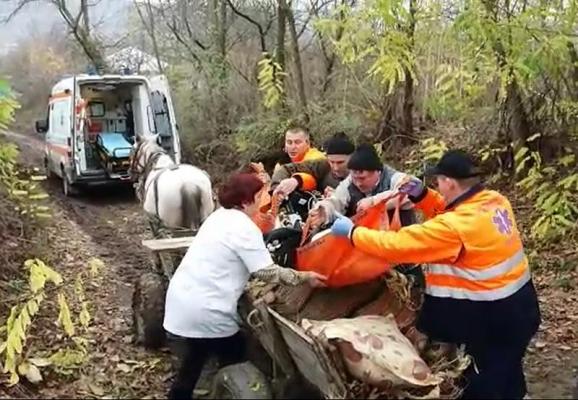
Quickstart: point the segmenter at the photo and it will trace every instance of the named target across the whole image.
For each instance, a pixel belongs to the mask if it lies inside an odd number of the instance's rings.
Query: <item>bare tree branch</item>
[[[170,21],[165,21],[166,26],[167,26],[172,33],[176,40],[184,46],[187,51],[194,59],[196,61],[200,64],[201,64],[201,60],[197,54],[195,52],[190,45],[180,34],[175,21],[173,21],[174,25],[171,25]]]
[[[2,23],[7,23],[20,12],[20,10],[24,8],[27,5],[31,3],[39,1],[40,0],[20,0],[18,4],[14,10],[6,17],[1,20],[0,21]]]
[[[267,52],[266,43],[266,34],[261,24],[256,21],[236,8],[231,0],[226,0],[229,6],[233,12],[250,23],[257,27],[259,33],[260,43],[261,48],[262,52]]]

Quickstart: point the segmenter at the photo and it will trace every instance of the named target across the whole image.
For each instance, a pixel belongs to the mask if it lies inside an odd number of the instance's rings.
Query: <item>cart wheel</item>
[[[217,374],[214,380],[212,398],[217,399],[272,399],[273,397],[269,382],[265,375],[250,362],[245,362],[228,366],[221,369]]]
[[[166,288],[166,284],[160,275],[152,272],[148,272],[143,275],[136,281],[133,296],[133,319],[136,344],[142,344],[148,349],[158,349],[165,343],[166,337],[163,327],[164,307]]]

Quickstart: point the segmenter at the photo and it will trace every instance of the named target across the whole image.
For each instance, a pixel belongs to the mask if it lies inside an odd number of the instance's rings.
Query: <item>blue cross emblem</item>
[[[500,233],[510,235],[512,232],[513,223],[506,209],[496,209],[495,215],[492,219],[493,223],[495,224],[498,229]]]

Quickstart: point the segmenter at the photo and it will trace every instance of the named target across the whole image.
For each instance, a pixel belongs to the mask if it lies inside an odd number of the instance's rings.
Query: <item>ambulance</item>
[[[169,90],[168,82],[165,76],[146,77],[139,75],[98,75],[82,74],[63,78],[53,86],[48,102],[46,118],[36,121],[36,131],[44,136],[44,167],[48,177],[58,177],[62,182],[62,191],[66,196],[78,193],[79,189],[89,186],[115,184],[132,184],[129,172],[129,156],[137,136],[159,134],[160,144],[176,163],[181,162],[181,148],[173,105]]]

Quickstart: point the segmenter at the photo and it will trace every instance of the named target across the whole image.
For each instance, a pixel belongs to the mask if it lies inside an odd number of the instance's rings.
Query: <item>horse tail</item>
[[[198,187],[190,183],[186,183],[180,188],[182,213],[182,226],[191,229],[198,229],[201,224],[201,209],[202,207],[201,194]]]

